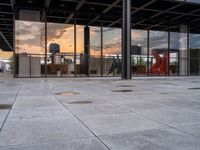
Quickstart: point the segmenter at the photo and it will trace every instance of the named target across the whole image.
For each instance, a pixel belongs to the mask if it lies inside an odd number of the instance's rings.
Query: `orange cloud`
[[[9,59],[13,54],[13,52],[7,52],[0,49],[0,59]]]

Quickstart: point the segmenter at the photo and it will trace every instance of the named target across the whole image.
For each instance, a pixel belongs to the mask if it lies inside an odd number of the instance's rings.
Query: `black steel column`
[[[187,29],[187,76],[190,76],[190,27],[188,24]]]
[[[84,70],[84,74],[88,75],[89,77],[89,65],[90,51],[90,29],[87,25],[85,28],[84,26],[84,66],[83,64]]]
[[[76,21],[74,18],[74,74],[75,78],[77,74],[76,63]]]
[[[177,65],[178,71],[178,76],[180,76],[180,50],[179,48],[178,55],[178,67]]]
[[[45,62],[45,77],[47,77],[47,23],[46,10],[45,12],[45,60],[44,58]]]
[[[170,25],[168,28],[168,57],[167,70],[168,70],[167,75],[170,76],[170,54],[171,50],[169,49],[171,49],[171,45],[170,40],[171,39],[170,34],[171,36],[170,31]]]
[[[150,52],[150,43],[149,45],[150,40],[149,42],[150,32],[148,28],[147,35],[147,76],[149,76],[150,70],[150,62],[149,64],[150,58],[149,60]]]
[[[103,77],[103,23],[101,23],[101,77]]]
[[[13,63],[14,61],[13,70],[13,76],[15,79],[16,75],[17,70],[16,72],[17,69],[15,68],[19,68],[15,66],[19,64],[15,61],[17,61],[15,51],[16,51],[15,46],[15,26],[16,28],[15,19],[15,15],[13,15]]]
[[[131,79],[131,59],[130,55],[131,43],[131,0],[123,0],[123,12],[122,17],[123,22],[122,27],[122,79]]]

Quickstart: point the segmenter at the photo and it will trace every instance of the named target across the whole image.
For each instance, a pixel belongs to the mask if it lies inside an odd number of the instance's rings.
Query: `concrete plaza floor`
[[[12,105],[12,109],[0,109],[0,150],[106,150],[108,149],[117,150],[200,150],[200,77],[173,77],[167,78],[163,77],[157,78],[135,78],[130,81],[121,80],[117,78],[100,78],[56,79],[15,79],[0,77],[0,104],[8,104]]]

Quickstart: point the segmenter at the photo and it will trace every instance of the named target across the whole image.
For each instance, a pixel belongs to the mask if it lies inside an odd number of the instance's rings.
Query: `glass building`
[[[0,49],[7,51],[13,51],[14,65],[14,77],[113,77],[121,77],[124,79],[130,79],[131,77],[144,76],[200,76],[200,0],[109,0],[105,1],[99,0],[43,0],[39,1],[33,0],[2,0],[0,3]]]

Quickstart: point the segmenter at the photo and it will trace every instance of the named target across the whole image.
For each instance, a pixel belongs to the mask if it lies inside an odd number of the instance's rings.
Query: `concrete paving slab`
[[[158,123],[157,123],[142,117],[134,113],[129,113],[125,114],[117,114],[107,115],[101,116],[103,115],[93,117],[89,117],[81,118],[82,121],[97,135],[115,134],[118,133],[124,133],[136,131],[140,131],[152,129],[162,128],[166,128],[168,127]]]
[[[6,118],[7,115],[9,111],[9,109],[4,109],[6,110],[0,110],[0,128],[1,128],[3,123]]]
[[[4,148],[0,149],[2,150],[108,150],[105,146],[96,139],[94,138],[90,138],[86,139],[81,139],[67,140],[57,141],[50,143],[40,143],[32,145],[21,146],[17,146]]]
[[[0,146],[7,146],[16,145],[27,144],[44,142],[51,141],[51,142],[66,139],[87,138],[92,136],[92,134],[82,125],[74,118],[70,116],[64,116],[66,117],[38,118],[18,118],[14,119],[12,118],[8,118],[8,119],[3,128],[3,129],[0,134]]]
[[[120,149],[124,150],[129,149],[155,150],[159,149],[169,150],[173,149],[178,150],[194,150],[199,149],[199,123],[200,118],[199,103],[200,105],[199,91],[188,89],[194,87],[199,87],[200,77],[165,77],[153,78],[136,78],[126,81],[119,78],[86,78],[66,79],[62,78],[40,79],[6,79],[5,83],[9,85],[0,84],[0,103],[10,104],[14,102],[15,97],[17,96],[16,100],[0,133],[0,149],[12,149],[21,150],[26,149],[30,150],[41,149],[75,149],[79,150],[90,149],[106,149],[97,136],[100,136],[101,140],[111,149]],[[76,95],[62,96],[54,95],[58,92],[66,92],[68,91],[81,93]],[[133,88],[133,92],[127,93],[121,93],[111,92],[116,89],[119,90],[124,89],[128,90]],[[76,101],[91,101],[94,103],[86,104],[70,104]],[[0,111],[0,118],[5,119],[6,112],[1,113]],[[17,95],[18,90],[20,90],[19,94]],[[168,126],[173,126],[173,129]]]
[[[133,101],[133,100],[129,102],[122,102],[118,104],[117,102],[117,104],[122,107],[127,108],[128,110],[137,111],[135,112],[146,110],[151,110],[155,109],[166,108],[166,106],[159,104],[151,102],[139,100],[137,101]]]
[[[140,114],[147,117],[157,121],[174,127],[181,126],[191,125],[200,124],[200,113],[184,110],[173,108],[167,107],[169,108],[154,109],[150,110],[146,110],[138,112]]]
[[[200,138],[200,123],[199,125],[187,126],[183,126],[177,127],[177,128],[190,134],[196,136]]]
[[[129,111],[120,107],[116,106],[112,104],[96,104],[90,103],[92,104],[68,104],[67,107],[77,116],[81,118],[84,117],[89,117],[102,115],[117,114],[125,113],[129,113],[132,111]]]
[[[27,108],[23,108],[19,109],[19,108],[17,109],[13,108],[10,113],[9,117],[10,119],[14,118],[12,119],[21,118],[38,118],[38,117],[42,118],[51,117],[49,118],[53,117],[57,117],[61,116],[72,115],[69,111],[70,110],[68,110],[63,107],[48,107],[50,108],[44,107],[46,108],[31,108],[33,109]]]
[[[113,150],[199,150],[200,144],[200,139],[191,136],[175,130],[173,129],[156,129],[152,130],[149,130],[137,132],[121,134],[108,135],[104,136],[100,136],[100,137],[105,144]]]

